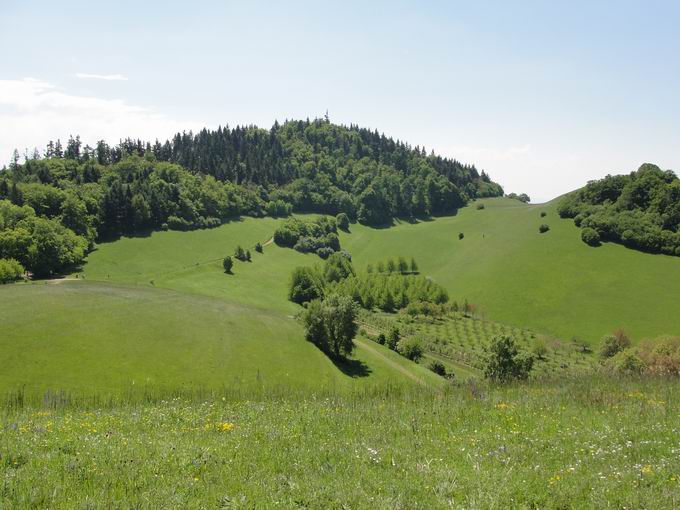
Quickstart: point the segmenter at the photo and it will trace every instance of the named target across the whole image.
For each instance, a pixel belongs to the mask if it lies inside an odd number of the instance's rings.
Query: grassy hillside
[[[81,281],[64,281],[58,283],[4,286],[0,288],[0,323],[4,325],[0,341],[0,392],[12,391],[22,388],[28,397],[61,390],[78,395],[115,395],[144,392],[159,394],[186,391],[214,390],[251,393],[260,389],[287,388],[331,388],[351,390],[369,386],[395,384],[438,386],[442,381],[424,368],[411,363],[381,346],[359,339],[355,358],[350,363],[337,367],[313,345],[305,341],[302,329],[296,321],[282,313],[232,303],[199,295],[160,289],[133,287]]]
[[[89,257],[77,281],[0,286],[1,358],[0,389],[12,389],[24,384],[33,390],[56,389],[125,392],[134,384],[169,388],[237,386],[241,388],[282,385],[315,387],[320,383],[348,388],[391,380],[442,384],[436,376],[372,342],[361,341],[354,366],[341,370],[305,340],[300,326],[292,317],[300,308],[286,300],[288,279],[293,266],[320,263],[320,258],[266,243],[263,254],[254,253],[254,243],[270,240],[278,220],[249,218],[213,229],[188,232],[156,232],[147,237],[127,238],[101,245]],[[454,216],[381,230],[352,224],[350,234],[342,234],[342,245],[352,253],[357,269],[391,255],[415,256],[423,274],[446,286],[454,300],[467,299],[481,306],[486,319],[569,341],[574,335],[593,344],[614,328],[623,327],[635,338],[680,332],[680,318],[675,309],[680,301],[680,259],[642,253],[613,244],[591,249],[579,240],[579,230],[568,220],[558,219],[554,204],[531,206],[507,199],[487,199],[483,211],[470,206]],[[223,274],[220,260],[239,244],[252,250],[253,262],[236,262],[233,275]],[[469,343],[480,334],[462,335],[449,348],[466,350],[461,359],[480,350]],[[436,334],[456,336],[457,329],[444,328]],[[548,222],[551,231],[539,235],[538,225]]]
[[[4,476],[0,499],[1,508],[352,508],[361,509],[472,508],[678,508],[680,499],[677,417],[680,412],[678,380],[570,380],[498,388],[470,385],[441,396],[422,391],[412,395],[383,397],[339,396],[312,399],[296,394],[280,399],[194,402],[176,399],[145,405],[125,405],[91,410],[78,408],[4,410],[0,415],[0,469]]]
[[[560,219],[556,212],[556,201],[543,205],[527,205],[511,199],[484,199],[485,209],[477,210],[474,204],[461,210],[458,215],[414,224],[402,223],[390,229],[375,229],[352,224],[351,234],[342,234],[342,245],[352,253],[355,266],[362,267],[391,255],[415,256],[423,274],[430,276],[449,290],[452,299],[467,299],[481,306],[488,318],[520,327],[526,327],[567,340],[575,336],[593,344],[614,328],[623,327],[636,339],[664,334],[680,334],[680,315],[676,312],[680,298],[680,258],[643,253],[610,243],[594,249],[580,241],[580,231],[571,220]],[[547,233],[539,235],[538,228],[544,222],[551,227]],[[458,232],[464,232],[464,240],[458,241]],[[540,218],[540,211],[546,211],[546,217]]]

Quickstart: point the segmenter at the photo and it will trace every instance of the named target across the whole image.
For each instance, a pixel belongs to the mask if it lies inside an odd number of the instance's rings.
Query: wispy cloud
[[[76,73],[76,76],[81,79],[93,79],[111,81],[126,81],[129,79],[125,76],[120,74],[112,74],[104,75],[98,74],[80,73]]]
[[[171,136],[178,131],[201,128],[199,123],[174,119],[146,107],[130,104],[123,100],[71,94],[45,81],[29,78],[18,80],[0,80],[0,167],[10,159],[12,151],[16,148],[23,154],[24,149],[43,148],[48,141],[60,138],[63,142],[70,135],[79,134],[84,142],[93,145],[101,138],[113,144],[128,136],[147,140],[162,139]]]

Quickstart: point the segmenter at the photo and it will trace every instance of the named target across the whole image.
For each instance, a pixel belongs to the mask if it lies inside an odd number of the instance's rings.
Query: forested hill
[[[590,182],[583,188],[566,196],[560,203],[558,210],[562,217],[574,218],[575,224],[582,228],[582,238],[584,242],[597,247],[601,241],[609,241],[623,244],[630,248],[651,252],[680,256],[680,179],[670,170],[664,171],[654,164],[644,164],[638,170],[627,175],[608,176],[603,179]]]
[[[82,259],[83,247],[104,236],[133,233],[157,228],[186,229],[216,226],[237,215],[286,215],[293,211],[344,214],[371,226],[389,224],[394,217],[411,217],[452,213],[473,198],[502,195],[502,188],[477,169],[392,139],[369,129],[331,124],[327,118],[310,121],[288,121],[266,130],[251,126],[178,134],[164,143],[126,140],[114,147],[101,140],[94,148],[83,145],[78,137],[70,138],[65,147],[59,142],[50,141],[42,155],[37,151],[21,165],[16,154],[10,167],[0,172],[0,213],[0,259],[14,258],[36,274],[50,274]]]

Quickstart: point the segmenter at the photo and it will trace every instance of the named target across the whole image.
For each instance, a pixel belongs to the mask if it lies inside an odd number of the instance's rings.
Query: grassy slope
[[[91,255],[84,272],[85,280],[0,286],[0,322],[4,328],[0,340],[0,390],[13,390],[24,384],[29,393],[63,389],[78,393],[121,393],[137,388],[208,388],[235,387],[243,391],[276,386],[316,388],[330,386],[348,389],[395,383],[441,385],[441,380],[422,367],[416,366],[384,348],[370,349],[360,343],[353,364],[339,368],[304,339],[302,328],[291,316],[300,309],[286,300],[287,277],[293,265],[310,263],[310,257],[268,245],[264,255],[253,253],[254,263],[237,263],[233,275],[225,275],[221,268],[221,255],[232,252],[237,243],[248,246],[271,235],[274,221],[250,219],[211,230],[186,233],[169,232],[155,233],[149,238],[124,239],[103,246]]]
[[[571,220],[560,219],[556,212],[556,201],[543,205],[526,205],[510,199],[485,199],[485,210],[476,210],[474,205],[461,210],[458,215],[415,224],[403,223],[389,229],[374,229],[352,224],[352,235],[342,235],[342,246],[351,252],[356,266],[361,267],[390,255],[415,256],[423,275],[431,276],[448,289],[453,299],[467,299],[480,305],[490,319],[514,325],[530,328],[566,339],[576,336],[593,343],[615,328],[623,326],[635,339],[662,334],[680,334],[680,315],[676,312],[680,297],[680,258],[642,253],[611,243],[593,249],[580,241],[580,231]],[[548,223],[551,230],[544,234],[538,234],[538,225]],[[464,240],[458,241],[458,232],[466,234]],[[541,210],[548,212],[545,218],[540,217]]]

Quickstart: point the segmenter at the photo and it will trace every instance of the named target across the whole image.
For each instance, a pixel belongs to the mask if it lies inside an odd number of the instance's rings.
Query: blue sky
[[[275,120],[321,116],[328,109],[332,121],[366,126],[485,169],[509,191],[526,192],[536,201],[545,201],[605,174],[629,172],[644,162],[654,162],[665,168],[680,168],[680,2],[580,1],[472,2],[295,2],[224,1],[220,2],[61,2],[0,0],[0,160],[6,161],[14,148],[42,147],[50,139],[78,133],[90,144],[100,138],[115,142],[121,137],[164,138],[178,130],[252,123],[268,128]]]

